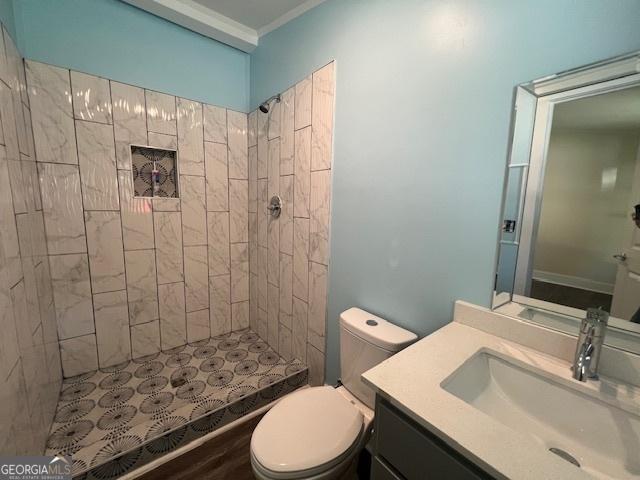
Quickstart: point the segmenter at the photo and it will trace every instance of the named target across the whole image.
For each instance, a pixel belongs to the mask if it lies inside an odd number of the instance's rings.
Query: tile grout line
[[[69,84],[71,97],[71,118],[73,125],[73,131],[76,153],[78,162],[77,167],[80,195],[80,200],[82,207],[82,221],[85,239],[86,250],[87,266],[89,277],[89,282],[91,309],[91,313],[93,324],[93,334],[96,340],[96,346],[95,348],[96,362],[99,368],[99,358],[97,346],[97,334],[95,322],[95,309],[93,299],[93,285],[91,271],[91,263],[89,258],[88,237],[86,227],[85,208],[83,191],[84,193],[80,163],[80,153],[78,148],[78,144],[76,123],[74,103],[73,101],[74,91],[73,84],[71,78],[71,69],[64,69],[69,80]],[[90,333],[86,335],[92,335]]]

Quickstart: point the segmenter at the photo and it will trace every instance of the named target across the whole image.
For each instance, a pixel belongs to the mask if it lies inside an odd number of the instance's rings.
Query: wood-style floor
[[[139,477],[140,480],[204,480],[208,479],[223,480],[254,480],[250,460],[250,442],[252,433],[262,416],[257,416],[174,459]]]

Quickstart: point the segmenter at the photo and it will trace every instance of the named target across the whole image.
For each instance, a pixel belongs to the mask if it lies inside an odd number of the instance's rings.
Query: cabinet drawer
[[[394,473],[394,472],[377,457],[372,458],[371,475],[371,480],[405,480]]]
[[[376,445],[377,455],[381,457],[398,472],[409,480],[438,480],[446,478],[448,480],[486,480],[492,478],[468,460],[453,450],[425,429],[419,426],[407,417],[385,401],[378,398],[376,406]]]

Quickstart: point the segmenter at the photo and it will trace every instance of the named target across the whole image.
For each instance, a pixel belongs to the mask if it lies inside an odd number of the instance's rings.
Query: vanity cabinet
[[[374,456],[372,460],[371,475],[372,480],[488,480],[493,478],[463,456],[449,447],[441,440],[416,423],[378,395],[376,401],[374,436]]]

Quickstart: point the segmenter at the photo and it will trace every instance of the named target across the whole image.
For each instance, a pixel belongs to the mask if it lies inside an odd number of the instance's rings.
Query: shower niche
[[[178,198],[177,165],[177,151],[152,147],[150,146],[131,145],[131,156],[134,196],[151,198],[155,197],[172,198]]]

